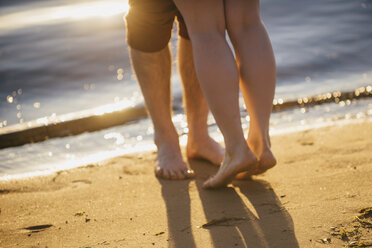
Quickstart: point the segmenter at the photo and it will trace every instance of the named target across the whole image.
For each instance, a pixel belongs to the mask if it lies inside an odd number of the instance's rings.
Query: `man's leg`
[[[147,53],[130,48],[130,53],[132,64],[142,91],[145,101],[148,110],[154,126],[154,135],[155,143],[158,149],[158,163],[155,168],[156,175],[167,179],[182,179],[194,176],[193,172],[188,169],[187,165],[183,160],[179,145],[179,138],[176,130],[172,122],[171,115],[171,92],[170,88],[171,64],[171,54],[168,46],[159,52]]]
[[[276,164],[276,160],[272,153],[270,148],[269,125],[269,121],[272,110],[272,104],[274,95],[276,78],[276,71],[274,55],[268,35],[260,17],[259,0],[245,1],[247,0],[235,0],[231,1],[225,1],[225,12],[227,29],[232,42],[235,49],[239,71],[241,89],[250,118],[250,127],[247,141],[250,147],[257,157],[259,161],[259,168],[254,174],[262,173]]]
[[[234,58],[225,38],[225,25],[223,1],[211,0],[190,0],[186,1],[180,0],[174,0],[186,23],[192,43],[195,66],[199,81],[209,106],[220,129],[224,137],[226,150],[224,161],[216,175],[207,181],[204,185],[206,187],[218,187],[223,186],[230,182],[238,172],[256,169],[256,159],[246,143],[241,126],[238,98],[239,98],[238,72]]]
[[[183,85],[183,90],[185,110],[187,116],[188,128],[189,129],[188,136],[188,140],[186,149],[188,158],[200,158],[208,160],[214,164],[219,165],[222,163],[224,155],[224,149],[209,136],[208,131],[207,119],[209,113],[209,109],[202,92],[196,75],[193,59],[192,48],[191,41],[183,38],[179,35],[178,52],[178,65]]]

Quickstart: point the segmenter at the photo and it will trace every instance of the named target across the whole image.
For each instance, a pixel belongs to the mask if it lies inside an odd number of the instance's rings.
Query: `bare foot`
[[[260,145],[256,142],[248,141],[247,142],[253,153],[257,156],[258,160],[258,165],[256,170],[250,172],[246,172],[240,173],[235,177],[238,179],[247,179],[251,177],[253,175],[257,175],[261,174],[274,167],[277,163],[276,159],[271,151],[269,143],[266,145]]]
[[[160,148],[158,148],[158,162],[155,168],[155,173],[157,177],[167,179],[176,180],[180,180],[194,177],[194,171],[188,168],[187,164],[183,161],[181,153],[179,148],[175,148],[168,145],[164,145]]]
[[[234,150],[234,154],[230,155],[226,153],[224,161],[216,175],[212,177],[205,182],[203,186],[205,188],[214,188],[223,187],[232,181],[237,174],[241,172],[246,171],[250,172],[256,170],[257,160],[253,153],[249,149],[247,146],[238,150]]]
[[[224,152],[225,154],[224,148],[212,139],[212,138],[208,136],[205,138],[198,138],[198,140],[192,140],[191,137],[188,141],[186,149],[187,157],[191,159],[203,159],[207,160],[216,165],[220,165],[222,163],[224,156]]]
[[[257,174],[261,174],[270,169],[274,167],[277,163],[276,159],[272,153],[270,149],[267,149],[259,156],[258,161],[259,162],[258,167]]]

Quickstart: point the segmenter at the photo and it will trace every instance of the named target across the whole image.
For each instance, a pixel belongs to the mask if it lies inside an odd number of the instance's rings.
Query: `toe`
[[[177,171],[171,171],[173,170],[169,171],[169,173],[170,179],[175,180],[179,179],[179,177]]]
[[[165,169],[163,169],[162,178],[167,179],[167,180],[171,179],[171,175],[169,170]]]
[[[178,170],[175,172],[176,178],[176,179],[180,180],[185,179],[185,175],[184,175],[182,170]]]
[[[231,182],[233,178],[229,177],[224,177],[220,175],[216,174],[216,175],[212,177],[205,182],[203,186],[205,188],[220,188],[225,187]]]
[[[208,189],[214,188],[215,186],[214,187],[214,182],[215,178],[214,177],[210,177],[209,179],[204,182],[203,187],[203,188]]]
[[[158,165],[156,166],[155,167],[155,174],[158,178],[167,179],[171,179],[172,177],[171,173],[166,169],[161,167]]]
[[[193,170],[191,169],[187,169],[183,171],[184,178],[191,178],[195,176],[195,174]]]
[[[163,171],[161,167],[157,165],[156,165],[154,169],[155,171],[155,175],[158,177],[162,177]]]

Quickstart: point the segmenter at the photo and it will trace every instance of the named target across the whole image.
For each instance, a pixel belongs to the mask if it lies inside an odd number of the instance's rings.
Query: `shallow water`
[[[13,147],[0,150],[0,157],[2,161],[0,165],[0,180],[19,178],[35,175],[47,174],[56,171],[71,168],[82,165],[99,162],[108,158],[129,153],[150,151],[156,149],[152,142],[153,134],[153,129],[150,119],[146,118],[128,124],[90,133],[85,133],[75,136],[50,139],[46,141],[33,144],[29,144],[19,147]],[[276,135],[334,125],[340,125],[358,122],[372,121],[372,99],[365,99],[361,100],[343,101],[339,103],[323,104],[308,108],[295,108],[288,110],[273,113],[271,120],[270,135]],[[185,145],[187,141],[187,126],[184,112],[180,111],[175,113],[173,120],[180,135],[180,141],[181,145]],[[222,136],[211,115],[209,121],[209,131],[214,138],[218,141],[223,141]],[[249,127],[249,118],[243,110],[242,115],[242,125],[246,134]]]
[[[101,106],[105,104],[125,101],[135,105],[143,101],[131,69],[125,39],[125,25],[122,17],[127,9],[125,1],[75,1],[72,5],[62,1],[0,1],[0,127],[28,121],[47,116],[65,114]],[[311,96],[321,93],[350,90],[371,84],[372,70],[372,1],[319,1],[284,1],[262,0],[262,15],[269,32],[274,47],[278,70],[276,98],[285,100]],[[135,146],[153,148],[151,122],[147,119],[128,125],[72,137],[51,140],[41,143],[0,150],[0,176],[15,175],[49,169],[73,166],[133,150]],[[273,114],[271,129],[274,134],[307,126],[321,125],[341,119],[370,119],[371,111],[371,99],[347,102],[342,106],[335,104],[317,106],[308,110],[294,109]],[[175,117],[177,127],[181,134],[185,127],[183,111],[179,111]],[[176,70],[172,78],[174,95],[180,95],[181,88]],[[216,137],[221,137],[213,124],[210,129]],[[174,35],[171,42],[175,54],[176,39]],[[174,104],[181,105],[180,99]],[[241,118],[246,119],[244,111]],[[244,122],[245,129],[249,122]]]

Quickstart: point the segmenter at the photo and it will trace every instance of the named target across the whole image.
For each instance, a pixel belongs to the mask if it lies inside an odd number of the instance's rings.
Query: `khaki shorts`
[[[178,25],[178,32],[180,36],[186,39],[189,39],[188,33],[183,19],[179,11],[172,0],[129,0],[130,10],[126,17],[126,22],[127,32],[126,36],[128,45],[133,48],[145,52],[154,52],[159,51],[166,47],[171,37],[172,30],[175,17],[177,17]]]

